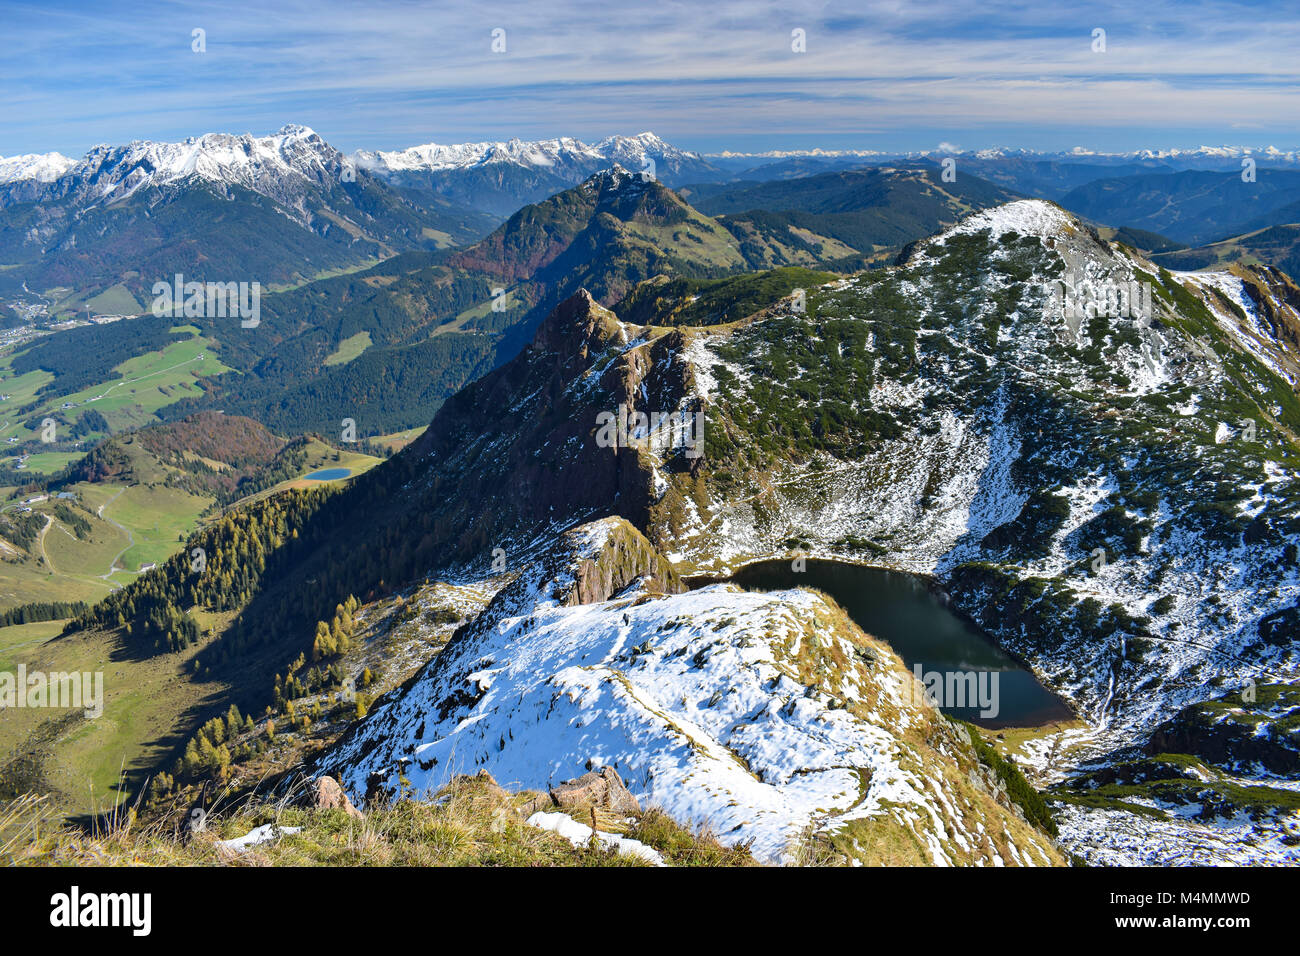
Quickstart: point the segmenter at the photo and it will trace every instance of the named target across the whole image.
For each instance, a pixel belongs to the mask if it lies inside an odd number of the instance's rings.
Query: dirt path
[[[44,543],[47,532],[54,523],[54,519],[52,515],[46,514],[46,523],[38,535],[37,542],[45,566],[51,573],[58,573],[51,562],[45,549]]]
[[[118,499],[127,489],[123,488],[107,502],[98,506],[96,513],[98,517],[127,534],[128,544],[111,559],[108,572],[98,577],[115,584],[117,583],[110,580],[118,561],[134,544],[133,532],[104,514],[105,507]]]

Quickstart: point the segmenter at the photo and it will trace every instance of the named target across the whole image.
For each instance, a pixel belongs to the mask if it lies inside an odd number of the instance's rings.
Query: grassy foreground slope
[[[508,793],[486,776],[460,776],[431,801],[404,800],[371,811],[360,820],[339,809],[301,809],[276,800],[260,801],[209,815],[206,829],[189,840],[180,840],[175,831],[184,813],[141,826],[128,809],[110,821],[100,835],[62,827],[36,797],[21,801],[0,813],[0,865],[140,865],[163,866],[214,865],[268,866],[571,866],[648,865],[645,859],[593,841],[574,843],[552,831],[527,824],[530,806],[544,795],[536,792]],[[692,833],[653,808],[629,822],[601,820],[598,829],[640,842],[657,852],[667,866],[752,866],[755,862],[746,850],[723,846],[707,831]],[[284,829],[280,838],[241,854],[221,844],[269,824]]]

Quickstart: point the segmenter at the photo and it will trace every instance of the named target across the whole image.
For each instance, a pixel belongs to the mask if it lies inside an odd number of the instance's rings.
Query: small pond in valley
[[[347,468],[329,468],[312,472],[304,476],[305,480],[316,481],[330,481],[348,477],[351,473],[351,470]]]

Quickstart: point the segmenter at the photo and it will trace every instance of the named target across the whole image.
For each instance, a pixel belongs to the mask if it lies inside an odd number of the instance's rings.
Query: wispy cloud
[[[1130,148],[1231,140],[1295,145],[1300,109],[1300,26],[1288,4],[1152,1],[1139,4],[949,3],[647,3],[471,4],[322,0],[257,3],[175,2],[152,8],[112,0],[61,5],[5,3],[6,55],[0,69],[6,107],[0,118],[0,154],[57,149],[76,154],[98,141],[182,137],[216,129],[266,132],[287,122],[307,122],[341,148],[391,148],[421,142],[570,134],[589,138],[648,129],[697,149],[813,146],[919,148],[945,141],[972,147],[1004,143],[1044,147]],[[191,32],[206,30],[206,53],[191,52]],[[506,53],[492,53],[492,30],[505,29]],[[806,53],[791,50],[791,30],[804,30]],[[1093,30],[1105,30],[1105,52],[1094,52]]]

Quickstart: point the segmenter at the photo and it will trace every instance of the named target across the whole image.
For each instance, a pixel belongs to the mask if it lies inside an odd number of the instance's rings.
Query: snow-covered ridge
[[[1028,829],[994,792],[955,732],[911,691],[910,676],[887,647],[865,636],[822,596],[804,589],[759,594],[720,584],[682,594],[664,594],[640,580],[603,601],[576,604],[555,597],[582,565],[621,535],[624,547],[649,544],[619,518],[577,528],[563,547],[562,567],[531,567],[401,693],[383,704],[324,761],[358,799],[373,785],[409,785],[418,797],[434,793],[456,775],[484,768],[509,789],[543,789],[597,766],[614,766],[644,805],[657,805],[691,827],[707,823],[727,844],[752,840],[754,854],[767,862],[786,859],[807,827],[830,833],[845,827],[900,827],[922,846],[918,862],[1045,865],[1057,862],[1046,838]]]
[[[339,182],[347,159],[308,127],[289,124],[271,135],[211,133],[177,142],[138,140],[121,146],[99,145],[75,162],[57,154],[0,161],[0,185],[40,183],[43,187],[32,197],[45,202],[71,196],[83,203],[120,201],[146,186],[162,187],[194,176],[213,183],[241,186],[292,206],[309,185]]]
[[[396,151],[358,151],[348,158],[305,125],[290,124],[267,136],[215,132],[177,142],[137,140],[124,145],[97,145],[76,161],[57,153],[0,158],[0,185],[21,182],[50,184],[67,179],[59,194],[67,194],[79,184],[93,183],[99,197],[122,198],[147,183],[162,185],[194,174],[211,181],[234,183],[262,192],[269,180],[291,178],[320,182],[326,177],[336,178],[347,161],[380,174],[463,169],[484,165],[507,164],[549,171],[576,181],[613,162],[639,171],[647,158],[666,164],[703,163],[700,155],[674,147],[650,131],[631,136],[611,135],[591,145],[570,137],[542,140],[419,145]]]
[[[106,194],[117,189],[131,192],[148,182],[158,186],[194,174],[208,180],[238,184],[261,192],[275,180],[294,179],[321,181],[339,168],[341,153],[326,144],[312,129],[290,124],[270,136],[258,137],[246,134],[213,133],[178,143],[136,142],[123,147],[100,147],[88,154],[70,173],[110,177],[111,186],[105,188]]]
[[[575,158],[590,160],[602,158],[595,149],[575,139],[565,137],[555,139],[529,142],[515,138],[508,141],[453,144],[430,143],[393,151],[357,151],[358,163],[366,167],[392,171],[435,170],[467,167],[480,164],[507,162],[539,167],[552,167]]]
[[[40,183],[48,183],[60,178],[78,162],[55,151],[44,154],[26,154],[9,157],[0,157],[0,185],[23,181],[32,181]]]
[[[1009,232],[1046,238],[1063,236],[1078,226],[1078,220],[1055,204],[1044,200],[1031,199],[1010,202],[972,214],[941,235],[940,240],[946,236],[976,233],[988,229],[996,239]]]
[[[359,166],[383,172],[436,171],[467,168],[475,166],[506,163],[542,169],[561,169],[611,161],[638,162],[646,156],[679,160],[700,160],[699,155],[673,147],[652,132],[644,132],[634,136],[611,136],[590,145],[569,136],[532,142],[514,138],[504,142],[485,142],[448,145],[431,143],[394,151],[358,151],[354,156]]]

